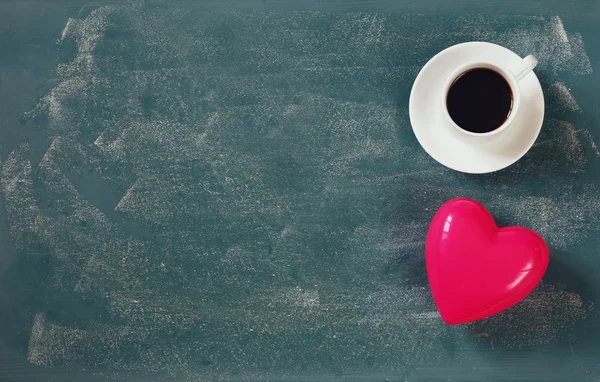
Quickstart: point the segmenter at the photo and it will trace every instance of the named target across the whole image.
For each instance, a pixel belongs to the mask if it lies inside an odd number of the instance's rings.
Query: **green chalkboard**
[[[0,3],[0,381],[202,380],[499,381],[598,381],[600,377],[599,271],[600,221],[600,4],[588,1],[449,2],[435,1],[180,1],[82,2],[13,0]],[[412,81],[429,58],[450,45],[475,40],[498,43],[522,55],[535,54],[541,62],[536,71],[544,90],[547,111],[542,132],[531,152],[514,165],[494,174],[475,176],[454,172],[433,161],[419,146],[410,127],[407,107]],[[488,320],[452,327],[443,324],[431,299],[424,266],[424,236],[436,208],[453,197],[471,197],[485,204],[501,224],[531,226],[549,242],[552,261],[542,284],[521,304]]]

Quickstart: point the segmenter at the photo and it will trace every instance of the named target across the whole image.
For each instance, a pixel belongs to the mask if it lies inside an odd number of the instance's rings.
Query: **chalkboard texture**
[[[600,9],[598,2],[518,1],[495,2],[389,1],[203,1],[66,2],[17,0],[0,2],[0,381],[203,380],[600,381],[599,259],[600,231]],[[516,164],[498,173],[476,176],[452,172],[433,161],[419,146],[408,123],[408,96],[416,74],[429,58],[450,45],[475,40],[498,43],[522,55],[535,54],[546,101],[546,115],[542,132],[532,150]],[[453,327],[443,324],[430,296],[424,265],[424,240],[428,225],[438,207],[453,197],[469,197],[484,203],[502,225],[523,225],[538,231],[550,245],[552,263],[541,285],[519,305],[487,320]]]

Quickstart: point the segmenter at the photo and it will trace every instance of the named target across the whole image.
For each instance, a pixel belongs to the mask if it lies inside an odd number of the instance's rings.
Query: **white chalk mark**
[[[587,139],[596,157],[600,157],[600,151],[591,134],[588,130],[586,130],[582,132],[582,133]]]
[[[576,111],[580,111],[580,107],[572,94],[570,90],[563,82],[557,82],[551,85],[551,91],[556,98],[556,101],[559,102],[558,108],[573,112]]]
[[[73,19],[74,18],[69,18],[62,32],[61,37],[61,41],[65,39],[68,35],[70,32],[71,28],[75,27],[77,20]]]
[[[416,313],[412,313],[409,315],[411,318],[420,319],[436,319],[440,318],[440,315],[438,311],[432,311],[428,312]]]
[[[574,73],[584,75],[593,74],[593,69],[589,57],[585,49],[583,39],[580,33],[576,33],[571,35],[570,42],[570,49],[574,59],[576,62],[579,69]]]
[[[563,43],[568,44],[569,41],[567,33],[564,27],[564,25],[560,17],[556,16],[552,18],[552,19],[554,23],[554,29],[555,33],[557,33]]]
[[[94,145],[98,147],[102,147],[104,142],[104,134],[100,134],[93,143],[94,143]]]
[[[115,207],[114,210],[117,211],[123,210],[123,206],[127,205],[129,202],[132,196],[132,192],[138,187],[140,180],[138,179],[129,187],[124,195]]]
[[[39,313],[35,315],[31,333],[28,348],[28,361],[33,364],[40,365],[45,365],[51,362],[51,359],[47,353],[47,349],[43,348],[42,344],[45,336],[45,314]]]

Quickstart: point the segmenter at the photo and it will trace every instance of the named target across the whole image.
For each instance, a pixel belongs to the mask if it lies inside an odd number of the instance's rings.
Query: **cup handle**
[[[535,68],[538,63],[538,61],[536,57],[532,55],[529,55],[524,58],[521,61],[518,65],[511,70],[515,77],[517,81],[521,80]]]

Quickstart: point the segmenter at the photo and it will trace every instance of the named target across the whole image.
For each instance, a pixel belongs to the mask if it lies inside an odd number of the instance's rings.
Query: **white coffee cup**
[[[519,82],[534,69],[539,61],[533,55],[529,55],[521,60],[520,64],[510,69],[509,69],[500,64],[489,61],[472,61],[459,66],[448,78],[443,89],[442,106],[444,117],[450,125],[454,127],[460,133],[470,137],[487,138],[498,135],[509,128],[517,115],[521,104],[521,91],[519,86]],[[483,133],[478,133],[467,131],[456,124],[449,114],[446,102],[448,93],[455,80],[467,71],[480,68],[493,70],[502,76],[506,80],[510,87],[512,92],[512,107],[506,120],[497,128],[492,131]]]

